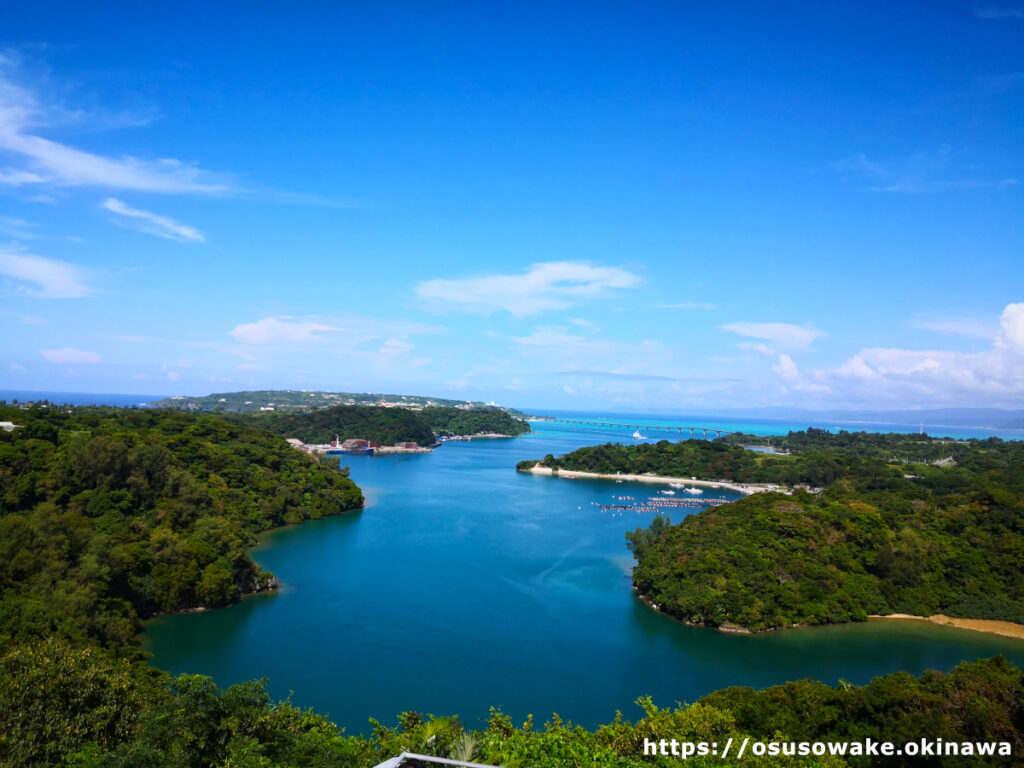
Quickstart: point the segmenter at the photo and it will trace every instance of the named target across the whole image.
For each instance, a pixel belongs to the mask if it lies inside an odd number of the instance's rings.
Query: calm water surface
[[[480,724],[494,705],[520,720],[531,712],[543,721],[553,712],[590,726],[609,721],[620,708],[630,719],[638,713],[631,701],[648,693],[661,705],[690,701],[728,685],[764,686],[806,677],[863,683],[878,674],[899,670],[949,669],[960,661],[1001,654],[1024,665],[1024,642],[915,622],[881,622],[744,636],[685,626],[652,611],[633,597],[624,533],[651,520],[649,514],[603,512],[591,502],[616,503],[618,495],[646,499],[663,486],[539,477],[514,472],[515,462],[624,436],[621,431],[603,432],[538,423],[538,432],[518,439],[451,443],[426,456],[345,457],[370,503],[364,511],[265,534],[253,557],[284,580],[279,594],[253,596],[225,610],[158,618],[149,624],[143,639],[155,665],[171,671],[210,674],[222,685],[267,676],[271,694],[326,713],[351,732],[366,732],[371,715],[389,724],[403,710],[460,715],[469,724]]]

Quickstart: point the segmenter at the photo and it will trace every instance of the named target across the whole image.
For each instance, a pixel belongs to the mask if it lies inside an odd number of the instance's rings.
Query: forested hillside
[[[814,451],[785,457],[759,456],[759,469],[749,476],[781,479],[791,466],[837,466],[836,476],[821,494],[757,494],[728,505],[700,512],[671,527],[661,521],[628,535],[637,561],[633,579],[639,591],[664,611],[686,621],[716,626],[727,622],[758,630],[800,623],[817,624],[862,620],[872,613],[944,614],[1024,623],[1024,443],[990,440],[943,445],[943,451],[956,450],[956,465],[890,463],[878,458],[859,458],[893,449],[892,436],[831,436],[823,434],[798,436],[791,443],[811,446]]]
[[[423,445],[431,445],[437,440],[428,423],[421,414],[407,409],[352,405],[331,407],[304,413],[289,413],[269,412],[245,413],[216,412],[216,416],[235,424],[266,429],[280,436],[299,439],[305,443],[323,444],[334,440],[336,436],[343,440],[353,438],[371,440],[387,445],[405,441],[413,441]]]
[[[491,409],[469,409],[432,407],[423,409],[420,413],[436,434],[444,436],[457,435],[495,434],[515,436],[529,432],[530,427],[527,421],[513,417],[503,410]]]
[[[0,421],[12,421],[21,427],[0,434],[0,642],[31,641],[55,635],[123,650],[131,648],[140,617],[202,605],[219,606],[270,583],[271,575],[261,571],[247,553],[256,533],[272,527],[360,508],[364,500],[358,488],[335,463],[321,463],[265,431],[231,424],[218,417],[157,410],[36,407],[28,411],[0,406]]]

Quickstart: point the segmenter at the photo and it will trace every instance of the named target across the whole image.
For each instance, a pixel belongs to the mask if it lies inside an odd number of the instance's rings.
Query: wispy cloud
[[[275,345],[314,342],[323,340],[322,333],[338,331],[338,328],[315,322],[296,320],[290,317],[267,317],[255,322],[240,324],[231,331],[231,336],[243,344],[258,345]]]
[[[66,262],[44,258],[25,252],[6,250],[0,250],[0,283],[11,293],[41,298],[57,299],[62,298],[77,298],[87,296],[94,292],[86,283],[84,272],[78,267]]]
[[[873,188],[873,191],[906,194],[927,194],[954,191],[962,191],[980,189],[1004,189],[1012,187],[1019,183],[1016,178],[1008,178],[993,180],[968,179],[964,180],[938,179],[922,179],[904,178]]]
[[[0,232],[8,235],[18,240],[28,240],[38,238],[37,224],[33,223],[20,218],[7,216],[0,216]]]
[[[45,318],[34,315],[21,313],[3,309],[0,309],[0,317],[8,317],[27,325],[45,325],[49,324]]]
[[[46,176],[32,172],[8,167],[0,170],[0,185],[12,186],[16,187],[29,184],[37,184],[44,183],[50,179]]]
[[[49,349],[40,351],[40,355],[49,362],[60,364],[96,364],[100,363],[102,358],[94,352],[72,348],[63,348],[61,349]]]
[[[563,328],[557,327],[546,326],[535,328],[530,335],[521,337],[513,337],[512,341],[520,345],[536,347],[552,347],[566,351],[573,349],[578,349],[584,344],[600,343],[588,340],[584,337],[570,334]]]
[[[623,268],[596,265],[578,261],[559,261],[534,264],[522,274],[428,280],[416,286],[416,293],[422,298],[443,307],[464,311],[488,313],[503,310],[517,316],[527,316],[547,311],[568,308],[580,302],[604,296],[615,290],[633,287],[640,283],[639,276]]]
[[[0,184],[17,186],[51,184],[57,186],[91,186],[170,194],[223,194],[233,190],[234,182],[228,175],[211,173],[195,164],[167,158],[147,160],[129,156],[108,157],[44,138],[39,131],[66,116],[60,107],[41,103],[34,93],[13,79],[12,72],[17,66],[9,57],[0,61],[0,152],[19,159],[22,165],[0,168]]]
[[[744,336],[764,340],[777,350],[796,351],[807,349],[813,341],[823,336],[823,332],[809,327],[784,323],[765,323],[738,322],[722,325],[721,329]]]
[[[179,242],[205,242],[205,237],[199,230],[191,226],[183,224],[165,216],[139,209],[131,208],[115,198],[109,198],[101,203],[101,207],[121,217],[113,219],[114,223],[149,234]]]
[[[309,317],[299,318],[285,315],[265,317],[253,322],[239,324],[229,333],[239,344],[223,351],[249,357],[257,347],[286,350],[329,343],[330,352],[352,352],[362,345],[364,354],[378,354],[364,351],[371,342],[384,344],[379,351],[384,357],[412,349],[412,344],[407,340],[410,336],[443,333],[445,329],[421,323],[351,314],[326,317]],[[206,347],[213,348],[221,345],[206,343]]]
[[[1015,178],[978,178],[973,169],[959,167],[954,161],[954,155],[950,148],[944,146],[935,151],[922,151],[907,157],[884,161],[870,160],[863,152],[834,162],[831,167],[846,181],[863,186],[870,191],[897,194],[926,194],[985,189],[1004,189],[1014,187],[1019,181]]]
[[[911,327],[947,334],[961,335],[979,338],[990,339],[994,338],[997,332],[996,328],[980,320],[965,318],[966,319],[942,320],[914,320],[910,322]]]

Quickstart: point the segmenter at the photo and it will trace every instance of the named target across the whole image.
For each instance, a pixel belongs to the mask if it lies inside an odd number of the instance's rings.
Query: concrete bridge
[[[735,432],[721,429],[686,425],[649,425],[618,423],[577,419],[556,418],[545,420],[557,423],[627,429],[650,431],[656,433],[660,430],[664,430],[668,434],[674,433],[683,434],[687,430],[691,436],[699,432],[706,438],[711,433],[715,437],[726,435],[739,434]]]

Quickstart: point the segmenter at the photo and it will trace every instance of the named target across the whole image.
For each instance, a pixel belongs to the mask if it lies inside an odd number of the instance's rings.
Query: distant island
[[[493,403],[411,395],[336,392],[305,390],[255,390],[248,391],[217,393],[201,396],[175,396],[150,402],[148,406],[189,410],[219,410],[243,412],[310,411],[342,405],[371,406],[386,408],[403,408],[416,410],[433,407],[457,408],[467,410],[497,410],[507,412],[519,418],[526,417],[522,412]]]
[[[657,609],[686,622],[734,630],[761,631],[797,625],[840,623],[890,615],[1013,622],[1003,633],[1024,637],[1024,589],[1024,442],[998,440],[942,440],[920,435],[852,433],[810,429],[770,440],[788,452],[782,455],[745,450],[741,445],[765,443],[768,439],[742,434],[711,441],[660,442],[629,446],[612,444],[583,448],[566,455],[519,463],[518,469],[576,470],[604,474],[642,474],[776,485],[796,490],[761,493],[697,513],[674,525],[662,516],[626,535],[637,562],[632,579],[639,595]]]

